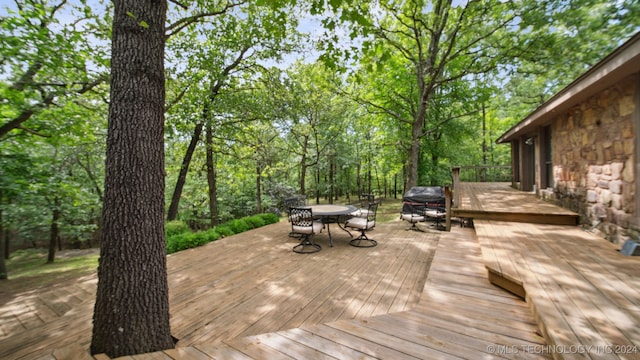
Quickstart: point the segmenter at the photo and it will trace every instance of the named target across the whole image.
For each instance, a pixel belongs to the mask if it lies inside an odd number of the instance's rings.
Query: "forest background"
[[[509,164],[509,147],[494,145],[494,139],[640,30],[640,4],[635,0],[457,1],[254,1],[171,1],[167,15],[165,65],[165,159],[167,220],[181,219],[199,230],[241,216],[282,209],[282,200],[294,194],[305,194],[310,201],[356,198],[362,192],[393,198],[412,185],[442,185],[451,183],[451,166],[497,166]],[[0,6],[0,258],[7,258],[13,250],[28,247],[95,247],[100,236],[104,183],[109,91],[112,11],[110,2],[74,0],[20,0]],[[136,19],[144,30],[146,22]]]

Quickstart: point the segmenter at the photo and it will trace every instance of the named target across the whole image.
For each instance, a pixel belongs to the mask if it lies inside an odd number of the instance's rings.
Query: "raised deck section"
[[[537,198],[534,194],[513,189],[509,183],[484,183],[473,182],[469,183],[461,183],[456,191],[460,191],[460,204],[452,209],[452,215],[456,217],[483,220],[494,220],[565,225],[577,225],[579,220],[579,214],[554,205]]]
[[[519,283],[526,299],[549,345],[561,349],[580,348],[588,352],[590,357],[605,358],[640,358],[640,272],[640,258],[621,255],[616,246],[593,234],[574,226],[551,225],[482,220],[474,222],[482,246],[483,257],[490,276],[498,280],[495,284],[511,291]],[[556,358],[579,358],[578,354],[572,353],[562,354],[554,354]]]
[[[530,194],[517,194],[515,190],[506,190],[502,184],[464,184],[462,189],[467,196],[462,198],[468,214],[483,214],[480,218],[472,216],[477,238],[481,246],[484,263],[492,283],[526,299],[548,344],[554,358],[601,358],[606,359],[629,358],[640,358],[640,258],[623,256],[617,251],[618,247],[599,237],[576,226],[564,225],[558,219],[565,216],[566,211],[553,205],[529,198]],[[517,220],[504,213],[507,208],[516,215]],[[485,211],[498,206],[499,211]],[[547,219],[546,225],[538,222],[543,219]]]

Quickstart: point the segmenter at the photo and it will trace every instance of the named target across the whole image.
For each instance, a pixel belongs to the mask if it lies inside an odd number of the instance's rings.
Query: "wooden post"
[[[453,205],[456,209],[460,207],[460,185],[459,187],[460,181],[460,166],[454,166],[453,168],[452,166],[453,178]]]
[[[450,231],[451,227],[451,202],[452,196],[451,187],[447,184],[444,189],[445,195],[445,200],[446,218],[445,227],[446,231]]]

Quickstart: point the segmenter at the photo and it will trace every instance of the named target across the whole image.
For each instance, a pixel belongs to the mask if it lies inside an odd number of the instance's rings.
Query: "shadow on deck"
[[[601,358],[640,358],[640,258],[623,256],[615,245],[577,226],[574,220],[564,222],[576,214],[537,199],[531,194],[510,189],[507,184],[462,183],[462,209],[454,210],[454,214],[472,217],[489,279],[492,283],[526,300],[553,352],[554,358],[594,357]]]
[[[348,247],[348,234],[333,233],[335,246],[330,248],[325,234],[317,237],[323,251],[308,255],[295,254],[290,250],[297,240],[288,237],[289,225],[283,222],[220,240],[202,247],[168,256],[172,332],[180,340],[176,349],[150,354],[137,355],[134,359],[289,358],[379,358],[409,359],[503,357],[518,346],[539,347],[544,344],[528,307],[523,301],[491,285],[486,279],[479,246],[471,229],[457,228],[450,233],[431,231],[421,233],[405,230],[406,224],[400,221],[378,224],[371,236],[378,240],[379,246],[367,249]],[[22,322],[13,317],[29,296],[19,294],[0,309],[2,319],[13,319],[23,327],[6,328],[0,341],[0,359],[93,359],[88,353],[95,288],[83,296],[72,310],[41,323]],[[518,357],[545,358],[548,354],[520,353]],[[37,314],[42,304],[29,309]],[[95,279],[84,280],[95,287]],[[28,310],[20,314],[25,321]],[[103,354],[95,359],[108,359]]]

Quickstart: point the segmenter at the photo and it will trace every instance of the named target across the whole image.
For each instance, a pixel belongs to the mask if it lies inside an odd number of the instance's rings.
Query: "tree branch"
[[[217,16],[225,13],[229,10],[247,3],[248,1],[244,0],[237,3],[231,3],[227,4],[220,10],[201,13],[188,17],[179,20],[173,24],[171,24],[166,27],[166,31],[165,38],[169,38],[179,32],[186,27],[192,24],[200,22],[209,17]]]
[[[51,135],[47,135],[40,133],[35,130],[23,127],[21,125],[16,128],[22,130],[31,134],[45,138],[47,138],[51,137]]]

